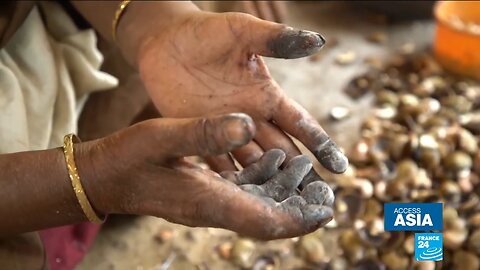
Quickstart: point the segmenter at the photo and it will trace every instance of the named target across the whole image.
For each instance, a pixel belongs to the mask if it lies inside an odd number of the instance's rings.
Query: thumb
[[[306,30],[295,29],[281,24],[259,19],[251,15],[234,13],[229,13],[232,17],[229,21],[235,31],[246,35],[242,35],[249,38],[247,41],[250,47],[250,52],[264,56],[271,57],[289,59],[299,58],[314,54],[320,50],[325,43],[325,39],[318,33]]]
[[[176,158],[195,155],[204,156],[216,155],[230,152],[234,149],[248,143],[255,136],[255,125],[251,117],[242,113],[235,113],[205,118],[183,119],[171,119],[172,122],[161,121],[159,133],[163,133],[159,137],[160,140],[157,145],[161,145],[163,156],[167,158]]]

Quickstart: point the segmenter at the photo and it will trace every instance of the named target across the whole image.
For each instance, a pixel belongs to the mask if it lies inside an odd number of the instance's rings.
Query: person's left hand
[[[261,20],[250,15],[238,13],[211,13],[196,11],[174,21],[168,27],[149,34],[140,48],[137,59],[140,75],[153,101],[164,117],[195,117],[234,112],[242,112],[252,116],[257,127],[257,133],[253,141],[237,150],[233,151],[233,155],[244,168],[256,161],[266,150],[280,147],[287,155],[287,161],[301,153],[287,135],[287,133],[301,141],[317,158],[325,168],[335,173],[343,173],[349,164],[347,159],[314,118],[304,109],[286,95],[271,77],[263,60],[259,55],[290,59],[302,57],[315,53],[323,46],[324,40],[321,35],[313,32],[297,30],[278,24]],[[234,164],[228,155],[208,157],[209,164],[217,171],[236,170]]]

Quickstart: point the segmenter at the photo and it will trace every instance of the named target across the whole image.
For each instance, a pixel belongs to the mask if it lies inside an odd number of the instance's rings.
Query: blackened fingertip
[[[287,164],[284,170],[285,172],[289,172],[290,175],[293,175],[299,178],[299,180],[298,186],[300,183],[313,167],[313,164],[309,157],[305,155],[300,155],[291,159]]]
[[[313,205],[309,205],[303,209],[303,213],[305,221],[309,226],[312,226],[316,228],[322,227],[329,223],[333,218],[334,216],[333,209],[329,207],[323,206]]]
[[[329,139],[325,144],[320,147],[314,154],[322,165],[328,170],[334,173],[339,174],[345,172],[348,167],[349,162],[346,156],[342,153],[334,142]]]
[[[306,186],[302,191],[301,195],[309,204],[324,205],[329,206],[333,205],[334,199],[335,197],[333,191],[328,184],[322,181],[315,181]]]
[[[275,167],[278,168],[284,161],[286,157],[286,154],[280,149],[272,149],[265,152],[264,156],[267,157],[269,157],[269,160],[266,162],[274,162]]]
[[[324,37],[319,34],[315,32],[304,30],[298,30],[291,28],[287,28],[280,33],[280,34],[269,41],[267,45],[271,52],[273,57],[288,59],[292,59],[304,57],[313,54],[317,52],[322,48],[325,43]]]
[[[327,157],[320,159],[321,164],[327,169],[332,172],[338,174],[344,173],[347,169],[349,163],[347,158],[344,154],[339,151],[337,151],[333,153],[327,158]]]

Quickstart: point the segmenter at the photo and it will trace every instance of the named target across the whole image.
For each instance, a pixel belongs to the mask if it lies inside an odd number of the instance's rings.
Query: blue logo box
[[[443,239],[441,233],[415,233],[415,261],[438,261],[443,260]]]
[[[384,231],[419,231],[442,230],[443,226],[442,219],[443,221],[442,203],[384,203]]]

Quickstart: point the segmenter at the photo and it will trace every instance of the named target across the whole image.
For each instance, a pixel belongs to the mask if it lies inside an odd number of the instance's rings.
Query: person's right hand
[[[173,222],[191,226],[203,226],[225,228],[247,236],[263,239],[274,239],[298,236],[311,232],[324,225],[332,219],[333,213],[330,206],[333,201],[333,195],[326,184],[317,187],[321,181],[304,189],[300,195],[283,201],[284,195],[279,196],[274,192],[257,193],[268,187],[272,187],[277,190],[294,189],[311,167],[311,163],[303,157],[293,160],[281,171],[277,171],[285,156],[281,151],[268,154],[249,170],[244,170],[242,175],[236,173],[236,177],[250,180],[239,184],[247,184],[251,185],[239,186],[222,178],[212,171],[200,168],[182,158],[194,155],[203,156],[226,153],[251,141],[255,133],[255,127],[252,119],[244,114],[228,114],[209,118],[175,119],[156,119],[142,122],[102,139],[75,145],[75,155],[79,172],[86,192],[97,211],[104,214],[119,213],[157,216]],[[253,189],[255,183],[262,186]],[[247,192],[252,190],[256,195]]]

